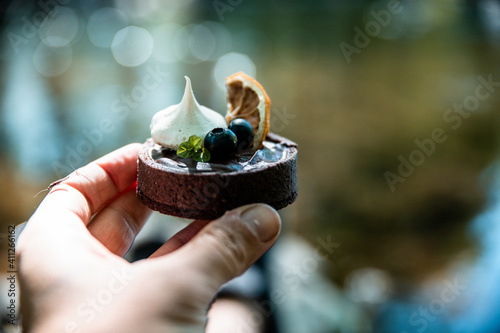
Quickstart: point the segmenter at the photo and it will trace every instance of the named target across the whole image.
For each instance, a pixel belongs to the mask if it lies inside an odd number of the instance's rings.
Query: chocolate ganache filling
[[[171,171],[175,172],[186,173],[220,172],[225,173],[255,170],[263,167],[271,163],[277,162],[290,156],[291,152],[289,148],[290,144],[286,142],[278,142],[265,140],[262,148],[256,151],[246,150],[238,153],[232,158],[223,163],[201,162],[195,162],[192,158],[184,159],[178,156],[175,151],[157,144],[150,148],[150,156],[155,162],[166,167]]]

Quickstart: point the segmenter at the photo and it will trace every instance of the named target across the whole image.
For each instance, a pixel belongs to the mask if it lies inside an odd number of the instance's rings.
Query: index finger
[[[67,221],[71,216],[75,217],[87,225],[93,215],[106,205],[111,199],[131,186],[136,181],[137,159],[138,152],[140,148],[140,144],[130,144],[108,154],[85,166],[78,169],[51,190],[39,207],[35,215],[43,220],[56,220],[60,217]]]

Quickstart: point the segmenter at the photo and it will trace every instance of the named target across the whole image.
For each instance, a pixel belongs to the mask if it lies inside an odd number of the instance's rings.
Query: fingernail
[[[266,242],[274,238],[279,233],[280,227],[280,218],[276,211],[269,206],[261,204],[256,205],[252,205],[242,213],[241,218],[245,223],[251,232],[263,242]]]

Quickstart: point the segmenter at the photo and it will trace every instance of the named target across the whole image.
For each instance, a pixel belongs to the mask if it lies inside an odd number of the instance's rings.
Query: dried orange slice
[[[270,99],[260,83],[248,75],[242,72],[238,72],[226,78],[227,113],[225,117],[228,124],[234,119],[239,118],[243,118],[250,122],[254,130],[254,139],[252,149],[256,150],[261,147],[269,131],[270,123]]]

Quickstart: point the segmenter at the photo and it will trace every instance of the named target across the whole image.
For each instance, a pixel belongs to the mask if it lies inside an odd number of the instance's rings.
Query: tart
[[[245,204],[258,203],[266,203],[278,210],[294,202],[298,195],[297,176],[297,145],[293,142],[269,131],[269,108],[270,101],[262,87],[253,79],[242,73],[236,73],[226,80],[228,95],[228,111],[222,124],[219,114],[213,114],[196,102],[188,79],[182,103],[161,111],[153,117],[151,127],[152,137],[145,142],[138,156],[138,167],[137,196],[142,203],[154,210],[164,214],[191,219],[213,219],[222,215],[227,211]],[[210,155],[200,142],[204,139],[205,147],[213,147],[206,143],[211,133],[206,130],[212,126],[220,131],[233,120],[242,118],[249,120],[257,136],[250,139],[248,146],[235,145],[235,152],[229,152],[227,158],[207,160],[200,158],[199,152],[204,151],[203,156]],[[198,155],[178,153],[187,145],[193,149],[198,149]],[[194,148],[189,142],[197,137],[198,147]],[[226,132],[232,132],[226,128]]]

